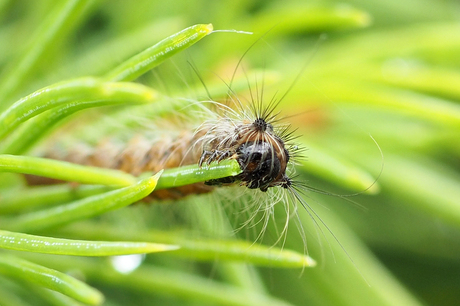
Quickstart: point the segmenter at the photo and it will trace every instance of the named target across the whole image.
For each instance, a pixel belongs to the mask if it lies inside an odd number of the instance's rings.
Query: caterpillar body
[[[101,141],[94,147],[81,143],[68,150],[52,149],[42,155],[48,158],[63,160],[79,164],[108,168],[117,169],[136,175],[149,171],[156,172],[160,170],[193,164],[203,165],[221,161],[225,159],[236,159],[242,171],[239,175],[168,189],[154,191],[148,198],[153,199],[177,199],[192,194],[198,194],[210,192],[217,186],[238,184],[251,189],[259,189],[264,192],[273,187],[282,188],[289,188],[292,183],[289,173],[292,169],[293,159],[297,154],[298,148],[291,144],[291,134],[288,126],[282,126],[274,127],[273,122],[277,121],[277,116],[273,115],[274,105],[264,106],[260,103],[249,111],[239,103],[237,111],[216,102],[212,102],[218,106],[219,111],[215,112],[208,110],[207,115],[215,118],[206,121],[193,131],[187,130],[182,131],[173,137],[167,134],[159,138],[150,139],[144,135],[135,135],[125,144],[110,140]],[[27,180],[30,185],[56,183],[52,180],[28,175]]]

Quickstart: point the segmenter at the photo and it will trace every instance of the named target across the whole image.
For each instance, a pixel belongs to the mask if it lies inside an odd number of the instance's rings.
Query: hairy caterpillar
[[[241,229],[260,224],[261,228],[255,235],[255,239],[261,239],[274,215],[275,205],[283,205],[286,215],[277,219],[283,223],[281,230],[276,229],[279,240],[286,235],[291,217],[296,215],[298,201],[307,209],[311,209],[298,193],[297,188],[301,188],[293,178],[295,162],[301,157],[302,150],[295,142],[295,137],[289,124],[283,124],[280,115],[275,109],[279,100],[272,99],[270,103],[263,104],[263,89],[248,104],[230,90],[229,101],[220,103],[215,101],[194,102],[185,109],[197,109],[197,116],[207,118],[204,122],[193,129],[178,129],[177,125],[170,121],[166,131],[140,134],[136,131],[126,142],[111,138],[102,139],[95,146],[77,141],[68,147],[60,147],[59,142],[47,147],[47,151],[42,154],[46,157],[86,165],[117,169],[136,175],[149,171],[154,172],[165,169],[195,164],[203,165],[228,159],[235,159],[243,172],[238,175],[179,187],[154,191],[143,201],[160,200],[176,200],[190,195],[208,193],[221,186],[239,185],[248,192],[237,192],[238,196],[248,194],[251,199],[242,203],[242,207],[236,209],[237,214],[245,214],[237,217],[235,228]],[[48,179],[27,175],[28,184],[41,184],[54,183]],[[249,190],[259,189],[255,193]],[[153,129],[151,124],[147,128]]]
[[[276,120],[272,107],[264,109],[262,104],[258,105],[251,114],[240,104],[240,113],[216,102],[220,111],[213,113],[209,111],[207,115],[216,115],[214,119],[206,121],[194,131],[181,130],[174,138],[169,135],[165,135],[158,139],[150,139],[143,135],[135,135],[125,144],[120,144],[114,141],[106,140],[93,147],[81,143],[67,151],[53,149],[44,153],[47,158],[58,159],[80,164],[117,169],[136,175],[149,171],[156,172],[160,170],[192,164],[209,164],[214,161],[220,162],[225,159],[233,159],[237,160],[242,171],[238,176],[225,178],[164,190],[154,191],[150,198],[159,199],[177,199],[188,195],[209,192],[217,185],[228,185],[238,183],[251,189],[258,189],[265,191],[272,187],[289,188],[292,183],[287,173],[292,163],[292,159],[298,149],[290,143],[291,139],[288,126],[275,127],[271,124]],[[30,184],[46,184],[54,181],[29,175],[27,179]]]

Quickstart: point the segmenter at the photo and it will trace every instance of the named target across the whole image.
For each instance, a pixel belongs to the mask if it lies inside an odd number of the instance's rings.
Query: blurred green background
[[[303,253],[304,245],[295,223],[301,223],[307,238],[308,254],[319,262],[317,267],[301,269],[259,268],[243,263],[229,263],[217,260],[206,263],[187,258],[170,257],[166,254],[147,256],[147,265],[134,280],[106,273],[106,262],[68,258],[62,261],[38,256],[28,258],[63,271],[69,271],[101,290],[106,296],[106,305],[259,305],[409,305],[457,305],[460,298],[460,51],[460,4],[457,0],[287,1],[103,1],[2,1],[0,5],[0,96],[3,110],[14,101],[40,88],[68,78],[101,75],[128,58],[170,35],[197,23],[212,23],[215,30],[246,30],[255,34],[214,33],[138,80],[172,97],[206,99],[205,92],[190,64],[196,68],[207,87],[222,93],[242,55],[245,74],[239,71],[236,77],[244,81],[255,71],[262,71],[266,80],[264,95],[269,100],[277,91],[278,97],[289,91],[279,107],[300,136],[299,144],[305,146],[307,159],[298,168],[300,178],[310,186],[335,194],[360,194],[350,198],[308,192],[306,200],[318,216],[311,217],[299,206],[299,220],[292,220],[286,239],[276,245]],[[131,239],[116,231],[105,235],[98,224],[141,232],[153,228],[216,237],[231,232],[225,222],[239,226],[234,210],[228,206],[224,191],[212,196],[191,197],[176,203],[125,208],[102,217],[97,222],[79,223],[69,228],[50,231],[46,235],[87,239]],[[265,296],[267,300],[252,301],[250,297],[235,301],[233,291],[223,291],[221,302],[208,300],[198,293],[173,290],[174,285],[149,283],[156,275],[175,271],[209,280],[203,288],[212,292],[212,284],[226,284]],[[7,305],[46,305],[50,302],[37,292],[37,299],[27,297],[27,288],[2,277],[1,284],[13,297],[0,300]],[[53,27],[51,15],[73,2],[77,7],[42,51],[36,48],[37,34]],[[253,241],[260,229],[260,224],[237,233],[240,238]],[[273,246],[278,237],[271,223],[262,243]],[[285,219],[282,206],[277,208],[275,218],[281,227]],[[3,186],[4,190],[17,188],[22,183],[16,178]],[[229,217],[218,217],[220,207],[224,207]],[[244,85],[237,89],[243,97],[248,93]]]

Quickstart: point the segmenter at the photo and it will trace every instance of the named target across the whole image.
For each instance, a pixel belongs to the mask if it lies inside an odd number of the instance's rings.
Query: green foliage
[[[125,1],[44,0],[30,2],[0,1],[0,276],[0,305],[72,305],[76,303],[118,305],[443,305],[453,305],[459,299],[460,252],[460,89],[460,30],[455,12],[460,8],[456,1],[417,0],[330,1],[172,1]],[[83,142],[95,145],[114,134],[123,141],[144,130],[153,121],[148,133],[156,136],[165,130],[171,114],[189,118],[195,100],[226,100],[229,87],[243,101],[252,100],[263,91],[263,101],[283,97],[278,110],[297,131],[299,145],[305,147],[307,159],[297,166],[298,179],[325,196],[309,191],[304,205],[286,227],[286,220],[292,212],[279,203],[270,222],[248,213],[262,195],[258,190],[239,197],[224,186],[213,194],[191,196],[178,201],[131,205],[154,191],[237,174],[239,166],[233,161],[207,167],[187,166],[134,177],[123,172],[78,165],[36,157],[38,151],[59,138],[63,146],[71,147]],[[151,253],[134,272],[123,274],[109,255]],[[73,182],[52,186],[29,187],[25,184],[23,172]]]

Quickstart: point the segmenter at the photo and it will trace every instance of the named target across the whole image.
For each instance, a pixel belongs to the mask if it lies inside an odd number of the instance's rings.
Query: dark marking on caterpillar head
[[[273,129],[272,125],[266,122],[265,119],[261,118],[257,118],[253,123],[252,125],[253,125],[255,129],[260,131],[264,132],[268,129],[273,130]]]

